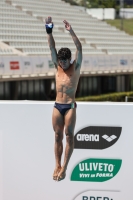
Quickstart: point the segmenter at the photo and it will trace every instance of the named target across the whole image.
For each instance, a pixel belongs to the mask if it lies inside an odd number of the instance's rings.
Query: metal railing
[[[128,102],[128,99],[133,99],[133,97],[125,96],[125,102]]]

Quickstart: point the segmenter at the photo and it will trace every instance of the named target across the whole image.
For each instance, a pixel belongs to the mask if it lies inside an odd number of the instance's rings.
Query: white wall
[[[96,8],[90,8],[92,9],[87,9],[86,12],[93,17],[94,17],[100,20],[107,19],[115,19],[115,9],[111,8],[107,9],[108,8],[104,9],[102,8],[98,8],[94,9]]]
[[[122,127],[121,135],[120,136],[116,143],[104,141],[112,146],[102,150],[94,149],[75,149],[69,163],[65,180],[58,182],[52,181],[52,175],[55,163],[54,156],[54,133],[52,128],[51,117],[54,102],[30,102],[26,101],[12,102],[3,102],[0,103],[0,152],[0,187],[1,195],[0,193],[1,200],[30,200],[28,199],[37,200],[90,200],[89,196],[92,196],[91,200],[97,200],[97,197],[102,197],[101,200],[119,200],[132,199],[132,195],[133,175],[132,177],[133,161],[132,157],[133,147],[132,143],[133,139],[132,129],[133,131],[133,125],[132,121],[133,117],[133,103],[111,103],[107,102],[99,103],[87,103],[77,102],[77,120],[74,134],[87,126]],[[86,159],[118,159],[122,160],[122,164],[116,176],[105,182],[101,182],[81,181],[71,181],[70,178],[73,170],[78,163]],[[115,132],[103,132],[104,135],[115,135]],[[98,128],[96,134],[100,133]],[[100,169],[102,171],[101,166]]]
[[[115,9],[111,8],[106,9],[108,8],[104,9],[105,14],[104,15],[104,19],[109,19],[114,20],[116,15],[115,13]]]
[[[126,18],[126,19],[133,18],[133,8],[123,8],[125,9],[120,9],[120,16]]]

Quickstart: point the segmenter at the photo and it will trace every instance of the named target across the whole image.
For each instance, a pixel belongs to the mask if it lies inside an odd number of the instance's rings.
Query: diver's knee
[[[55,134],[55,142],[61,142],[63,138],[63,134],[59,131],[56,131]]]
[[[67,143],[72,144],[74,143],[74,137],[73,133],[68,132],[64,134],[66,134],[66,139]]]

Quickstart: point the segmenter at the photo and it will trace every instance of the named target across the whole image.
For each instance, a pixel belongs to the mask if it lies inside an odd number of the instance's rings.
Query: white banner
[[[52,61],[50,56],[49,56],[46,58],[47,60],[48,72],[55,72],[56,70],[53,62]]]
[[[97,56],[91,56],[91,60],[92,72],[93,70],[96,71],[98,70],[98,65],[99,67],[98,62]]]
[[[133,69],[133,56],[130,56],[130,68]]]
[[[40,72],[41,74],[49,72],[49,70],[47,62],[47,58],[43,57],[39,57],[40,62],[43,64],[43,68],[42,66]]]
[[[44,63],[40,61],[39,57],[37,55],[35,58],[35,55],[32,59],[32,74],[40,74],[41,70],[41,68],[45,67],[44,66]]]
[[[54,132],[52,126],[52,113],[54,102],[9,102],[0,102],[0,110],[1,128],[2,132],[0,132],[0,174],[2,174],[0,181],[0,200],[30,200],[88,200],[119,200],[132,199],[132,191],[133,181],[132,177],[133,163],[132,155],[133,149],[133,133],[132,135],[133,125],[132,121],[133,117],[133,103],[87,103],[77,102],[77,118],[74,136],[75,145],[74,146],[74,151],[68,165],[65,179],[59,182],[53,181],[52,177],[55,166],[54,147]],[[65,135],[63,144],[65,150]],[[64,151],[62,157],[62,163],[64,156]]]
[[[21,57],[21,62],[23,67],[22,70],[22,74],[25,75],[30,75],[32,72],[32,68],[31,57],[26,57],[28,56],[25,57]]]
[[[119,67],[118,56],[112,55],[110,57],[111,61],[111,65],[110,69],[115,70],[119,70]]]
[[[105,60],[105,56],[98,56],[98,70],[100,71],[104,71],[108,69],[108,68],[106,64],[107,64],[106,60],[108,60],[108,58],[107,56]]]
[[[82,67],[81,66],[81,71],[91,71],[92,69],[91,58],[87,56],[83,56]]]
[[[4,61],[2,56],[0,56],[0,75],[4,74],[5,66]]]
[[[37,57],[33,57],[31,62],[32,64],[32,73],[35,74],[42,74],[48,72],[49,70],[47,63],[47,58],[43,57],[41,57],[35,56]]]
[[[119,69],[124,70],[126,70],[130,69],[130,56],[126,55],[121,56],[120,54],[119,59]]]
[[[133,8],[121,8],[120,11],[119,15],[121,15],[119,16],[125,18],[123,19],[128,19],[133,18]],[[132,2],[132,1],[131,0],[131,2]]]
[[[9,57],[4,57],[4,62],[5,66],[4,75],[17,75],[15,74],[19,75],[22,74],[22,64],[21,57],[17,56],[13,57],[15,56],[10,57],[8,56]]]
[[[35,57],[25,56],[22,57],[18,56],[12,56],[2,57],[1,55],[0,60],[0,75],[28,75],[32,74],[36,75],[48,73],[50,72],[55,73],[56,71],[54,64],[52,61],[50,56],[42,57],[44,56],[33,56]],[[115,70],[117,74],[118,69],[119,70],[123,72],[125,70],[133,70],[133,60],[132,55],[91,55],[89,56],[83,55],[83,59],[81,69],[82,72],[100,72],[104,73],[104,71],[108,71],[109,72]]]

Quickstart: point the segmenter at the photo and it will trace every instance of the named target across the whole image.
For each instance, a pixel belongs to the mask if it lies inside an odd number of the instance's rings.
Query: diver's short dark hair
[[[59,60],[62,59],[66,60],[64,59],[70,59],[71,57],[71,52],[69,48],[62,48],[58,51],[57,57]]]

